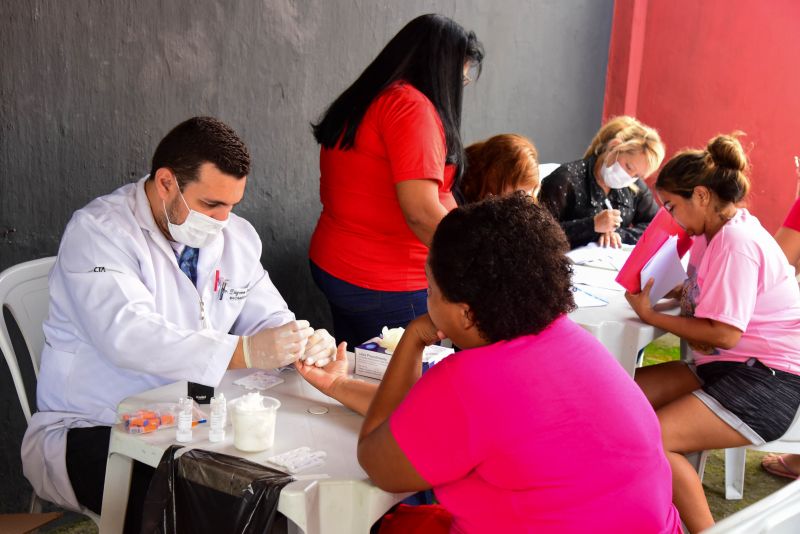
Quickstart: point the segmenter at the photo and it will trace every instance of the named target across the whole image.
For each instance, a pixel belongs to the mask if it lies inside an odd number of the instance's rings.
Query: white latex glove
[[[318,367],[324,367],[334,359],[336,354],[336,342],[332,335],[328,333],[326,329],[317,329],[308,340],[304,354],[298,358],[307,365],[315,365]]]
[[[253,335],[242,337],[245,364],[248,368],[253,367],[261,369],[272,369],[291,364],[299,358],[304,353],[308,339],[314,332],[308,321],[301,320],[299,321],[292,321],[279,327],[264,329]]]

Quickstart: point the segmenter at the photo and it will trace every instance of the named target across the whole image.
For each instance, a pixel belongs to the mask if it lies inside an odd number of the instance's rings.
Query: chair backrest
[[[704,534],[795,534],[800,531],[800,487],[800,481],[795,481],[774,493],[720,521],[713,527],[702,532]]]
[[[562,165],[559,163],[540,163],[538,167],[539,169],[539,178],[541,182],[549,175],[559,167]]]
[[[35,375],[38,379],[39,364],[44,343],[44,334],[42,325],[48,314],[49,302],[48,280],[49,274],[55,262],[55,256],[18,264],[0,273],[0,314],[5,307],[18,325],[29,354]],[[18,355],[14,351],[5,317],[0,315],[0,347],[10,371],[26,420],[30,423],[31,411],[19,365]]]

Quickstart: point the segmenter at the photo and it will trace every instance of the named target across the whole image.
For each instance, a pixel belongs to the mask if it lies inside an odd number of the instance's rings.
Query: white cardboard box
[[[355,347],[355,374],[366,377],[381,380],[385,372],[392,355],[388,351],[377,343],[381,339],[377,337]],[[454,352],[453,348],[432,345],[425,348],[423,352],[423,365],[432,366]]]

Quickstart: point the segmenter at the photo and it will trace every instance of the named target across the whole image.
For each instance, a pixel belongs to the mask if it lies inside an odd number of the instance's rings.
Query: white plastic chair
[[[49,273],[55,262],[55,257],[49,257],[16,265],[0,273],[0,309],[6,308],[17,323],[29,354],[35,375],[38,379],[39,364],[44,343],[43,322],[47,316],[49,304],[48,279]],[[28,424],[32,414],[18,362],[18,358],[13,349],[8,328],[4,318],[0,323],[0,347],[10,371],[23,412]]]
[[[800,531],[800,481],[795,481],[774,493],[728,517],[722,520],[709,529],[705,530],[702,534],[795,534]]]
[[[767,452],[792,453],[800,454],[800,411],[799,409],[792,423],[786,433],[779,439],[760,446],[747,446],[725,449],[725,499],[730,500],[741,500],[743,496],[744,481],[746,460],[746,451],[749,449]],[[708,450],[687,455],[690,463],[695,467],[702,481]],[[688,346],[685,340],[681,339],[680,345],[681,359],[685,360],[688,353]]]
[[[38,378],[40,360],[45,341],[42,325],[48,314],[49,304],[48,278],[56,258],[49,257],[15,265],[0,273],[0,313],[6,308],[18,326],[30,358],[36,379]],[[14,350],[4,315],[0,321],[0,347],[10,371],[26,422],[30,423],[32,413],[19,365],[19,358]],[[38,511],[41,507],[38,497],[33,494],[29,511]],[[100,517],[85,508],[82,512],[99,525]]]
[[[743,493],[746,457],[746,451],[749,449],[768,452],[800,454],[800,411],[798,411],[789,429],[779,440],[769,442],[761,446],[749,446],[725,449],[725,495],[727,500],[737,500],[742,499]]]
[[[562,165],[559,163],[541,163],[538,165],[539,173],[539,178],[541,182],[549,175],[559,167]]]
[[[747,446],[735,448],[729,448],[725,450],[725,495],[727,500],[739,500],[743,498],[743,493],[746,459],[746,453],[748,449],[766,452],[800,454],[800,410],[799,410],[786,433],[779,439],[760,446]],[[800,280],[800,274],[798,274],[798,280]]]

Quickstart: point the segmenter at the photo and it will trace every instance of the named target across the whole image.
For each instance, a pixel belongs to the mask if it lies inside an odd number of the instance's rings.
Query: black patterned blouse
[[[635,244],[657,212],[658,207],[650,190],[643,180],[637,178],[635,185],[639,192],[634,192],[631,188],[611,189],[607,196],[595,179],[594,170],[596,155],[586,159],[563,164],[543,180],[538,200],[551,211],[565,232],[573,249],[599,240],[600,235],[594,231],[594,216],[606,208],[605,201],[607,197],[613,208],[620,210],[622,222],[617,231],[621,236],[623,244]]]

